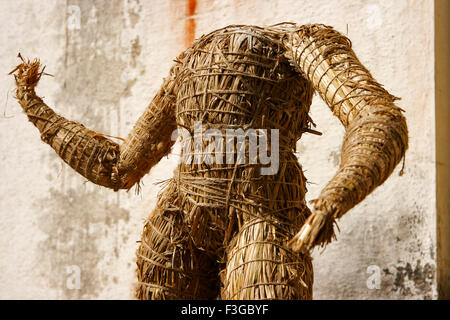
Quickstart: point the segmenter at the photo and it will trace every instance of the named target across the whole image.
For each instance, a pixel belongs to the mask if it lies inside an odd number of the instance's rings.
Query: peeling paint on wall
[[[49,286],[56,289],[60,298],[69,299],[84,299],[95,298],[104,285],[116,275],[107,273],[108,269],[103,264],[113,264],[115,259],[119,259],[118,247],[127,241],[127,237],[119,234],[116,227],[121,220],[124,224],[129,221],[130,213],[115,202],[106,200],[98,193],[85,191],[82,187],[77,189],[70,189],[63,192],[55,189],[51,190],[49,196],[34,202],[40,214],[38,221],[39,228],[47,237],[38,244],[41,264],[39,266],[41,277],[47,281]],[[67,283],[71,275],[68,269],[73,266],[79,267],[80,284],[79,288],[71,288]],[[109,239],[113,244],[111,252],[98,248],[98,239]]]
[[[436,268],[434,264],[426,263],[422,265],[421,260],[417,260],[415,265],[409,262],[405,263],[400,263],[395,267],[383,269],[385,276],[390,277],[391,278],[390,291],[406,298],[410,297],[411,298],[419,299],[421,298],[426,300],[433,299],[433,287],[435,284],[435,274]]]
[[[140,60],[141,48],[139,36],[133,29],[139,21],[141,6],[137,0],[119,1],[74,1],[67,1],[66,26],[66,46],[63,60],[59,64],[59,68],[54,74],[62,85],[56,96],[54,109],[69,119],[81,122],[87,127],[96,131],[117,136],[121,132],[122,120],[121,99],[130,96],[132,88],[140,75],[146,71]],[[95,298],[104,286],[114,275],[108,274],[108,269],[100,264],[110,259],[118,259],[119,248],[128,236],[119,233],[118,223],[129,221],[129,212],[120,206],[120,194],[109,190],[103,190],[85,181],[64,164],[61,169],[61,161],[52,154],[47,160],[55,170],[47,174],[46,178],[55,184],[49,195],[35,201],[40,212],[39,227],[48,237],[38,245],[42,263],[40,267],[43,278],[49,280],[49,285],[57,290],[60,298],[80,299]],[[67,288],[66,282],[68,275],[66,270],[67,266],[79,266],[81,275],[80,289]],[[100,250],[97,246],[98,240],[106,238],[111,241],[110,251]]]

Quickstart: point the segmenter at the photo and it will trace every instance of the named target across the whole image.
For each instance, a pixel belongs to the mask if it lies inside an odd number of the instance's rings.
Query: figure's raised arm
[[[348,38],[329,27],[322,25],[306,25],[286,34],[283,40],[286,50],[286,56],[294,67],[309,81],[345,127],[346,131],[341,153],[341,161],[339,170],[314,201],[313,212],[300,231],[289,243],[294,250],[302,250],[330,242],[334,235],[333,226],[335,219],[339,218],[385,181],[405,154],[408,142],[407,125],[402,110],[393,103],[398,99],[390,94],[374,79],[370,73],[360,62],[351,48],[351,43]]]
[[[172,67],[169,77],[165,79],[163,85],[136,123],[124,142],[120,145],[100,134],[86,128],[82,124],[68,120],[54,112],[36,93],[35,89],[43,73],[39,60],[29,61],[22,60],[22,63],[13,70],[17,87],[16,96],[28,118],[40,131],[42,140],[51,146],[62,159],[75,170],[93,183],[113,189],[129,189],[136,183],[165,155],[169,153],[174,142],[171,138],[172,131],[176,129],[175,112],[175,96],[174,87],[177,65]]]

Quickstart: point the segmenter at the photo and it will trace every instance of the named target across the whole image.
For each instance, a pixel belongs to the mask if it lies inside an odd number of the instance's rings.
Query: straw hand
[[[333,229],[334,218],[326,213],[321,211],[314,211],[307,219],[300,230],[287,244],[293,251],[298,252],[306,252],[310,250],[317,245],[321,246],[325,245],[331,241],[335,237]]]

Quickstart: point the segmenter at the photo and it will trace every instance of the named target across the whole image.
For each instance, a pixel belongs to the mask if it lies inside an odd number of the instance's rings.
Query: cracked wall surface
[[[94,185],[73,172],[39,138],[38,132],[27,120],[13,96],[13,78],[6,75],[18,62],[17,53],[30,58],[39,57],[52,77],[43,78],[37,90],[55,111],[92,129],[113,136],[125,137],[167,75],[175,57],[201,35],[230,24],[268,25],[289,20],[298,24],[323,23],[332,26],[349,37],[360,60],[386,89],[402,99],[398,104],[406,113],[410,138],[404,175],[399,177],[400,165],[387,182],[341,219],[338,240],[323,251],[317,250],[313,252],[315,273],[314,299],[437,299],[436,204],[434,98],[434,6],[431,0],[394,1],[374,0],[361,1],[291,0],[173,0],[169,1],[109,0],[2,1],[0,5],[1,42],[0,57],[2,107],[0,121],[1,158],[0,213],[0,299],[134,299],[135,254],[144,222],[154,206],[160,186],[154,184],[171,176],[177,162],[177,148],[143,179],[143,193],[120,191],[116,193]],[[308,181],[308,200],[314,199],[338,168],[344,129],[317,94],[313,101],[311,116],[323,136],[305,135],[297,145],[297,154]]]

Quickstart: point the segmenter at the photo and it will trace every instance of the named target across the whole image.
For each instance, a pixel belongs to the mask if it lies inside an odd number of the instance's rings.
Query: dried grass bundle
[[[172,132],[176,127],[185,129],[192,137],[196,122],[202,122],[201,134],[213,129],[224,135],[230,129],[268,129],[268,149],[272,150],[272,129],[279,129],[279,167],[274,175],[261,175],[262,163],[251,163],[248,139],[244,144],[246,161],[230,163],[181,162],[158,200],[157,207],[146,222],[137,255],[138,277],[137,298],[142,299],[215,299],[219,293],[222,299],[312,299],[313,271],[308,248],[329,243],[334,235],[333,223],[386,179],[403,156],[407,146],[407,128],[399,108],[394,105],[395,98],[379,85],[357,59],[347,38],[330,28],[322,25],[298,26],[289,22],[265,28],[253,26],[230,26],[203,36],[178,57],[170,74],[123,144],[119,145],[103,136],[56,114],[33,91],[43,73],[39,69],[39,61],[24,61],[16,69],[17,98],[32,123],[40,130],[43,141],[51,145],[66,163],[93,182],[113,189],[130,188],[168,152],[173,144]],[[315,88],[347,129],[342,151],[341,168],[314,203],[312,215],[305,202],[306,180],[294,153],[296,142],[304,132],[315,133],[308,113]],[[195,158],[197,150],[192,144],[181,156]],[[201,147],[206,148],[210,141],[201,141]]]

